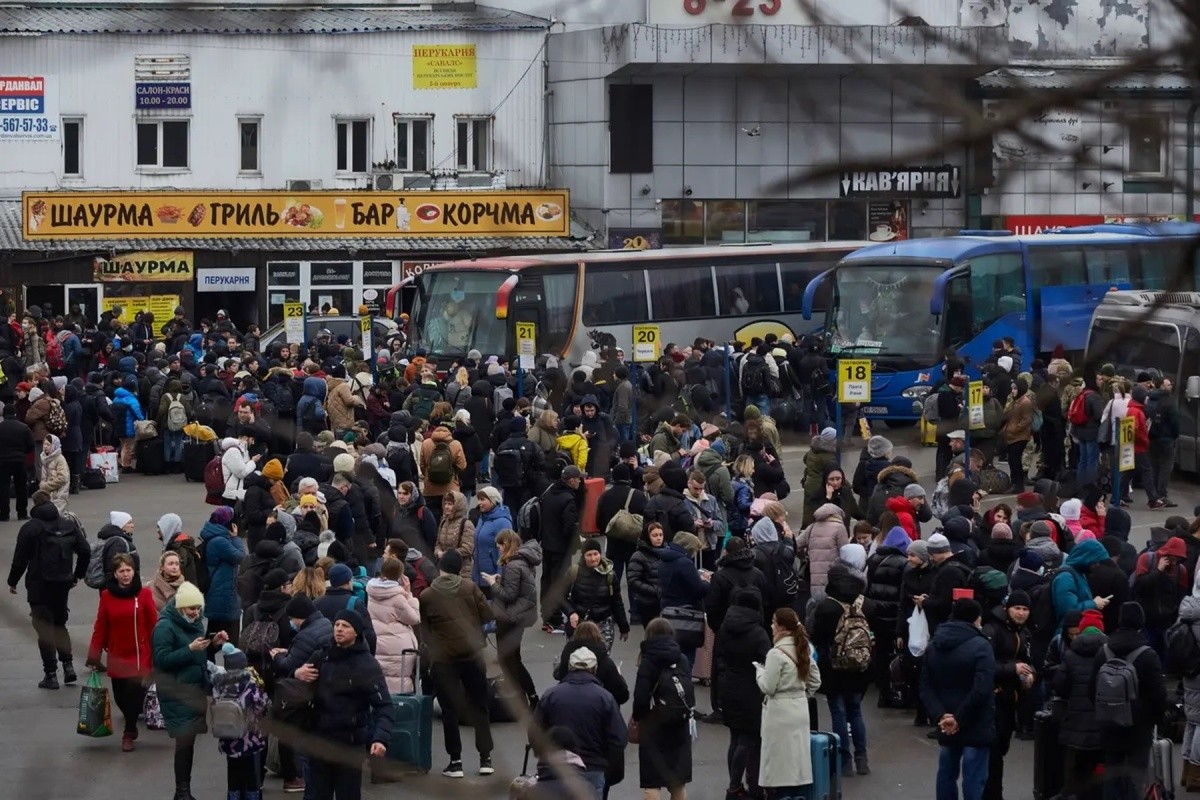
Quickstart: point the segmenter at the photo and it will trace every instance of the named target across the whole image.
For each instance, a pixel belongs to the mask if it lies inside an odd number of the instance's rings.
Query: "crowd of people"
[[[493,775],[493,722],[526,720],[539,765],[520,788],[529,798],[573,798],[581,785],[600,799],[625,780],[626,748],[637,748],[638,784],[647,798],[683,799],[693,778],[692,747],[697,721],[728,729],[728,797],[799,798],[826,768],[847,779],[871,772],[863,699],[874,687],[882,708],[905,710],[941,744],[937,795],[1001,799],[1010,738],[1033,736],[1036,712],[1051,710],[1068,765],[1063,797],[1141,798],[1154,729],[1169,709],[1166,671],[1184,676],[1188,717],[1200,719],[1199,601],[1200,522],[1169,516],[1140,555],[1129,542],[1130,514],[1105,502],[1096,444],[1112,418],[1131,414],[1152,432],[1173,412],[1168,381],[1151,375],[1130,390],[1103,368],[1092,391],[1056,361],[1019,373],[1019,355],[1002,343],[984,371],[991,391],[984,417],[1007,447],[1001,452],[973,433],[971,453],[963,452],[962,376],[952,360],[931,397],[940,456],[929,495],[912,466],[882,435],[868,438],[852,476],[839,465],[839,431],[830,428],[816,345],[769,337],[727,354],[707,340],[675,348],[633,383],[621,349],[606,347],[568,375],[548,358],[520,397],[505,358],[472,352],[448,369],[386,342],[369,355],[324,334],[304,349],[275,344],[265,353],[224,318],[193,333],[181,311],[166,325],[99,320],[102,361],[78,374],[46,357],[47,344],[76,322],[32,316],[0,337],[6,374],[23,376],[4,405],[0,452],[3,520],[11,483],[21,521],[8,583],[13,594],[23,577],[42,661],[44,690],[77,682],[66,625],[69,593],[80,579],[101,595],[85,665],[106,671],[123,720],[122,751],[136,750],[140,716],[161,720],[175,744],[176,800],[189,800],[196,737],[210,730],[227,760],[229,798],[259,800],[269,753],[285,790],[318,800],[359,797],[362,760],[387,761],[396,728],[395,695],[433,694],[440,708],[449,780],[468,772],[460,726],[472,728],[475,772]],[[115,431],[124,470],[196,473],[211,512],[197,532],[171,512],[155,521],[162,555],[144,561],[132,539],[137,520],[115,509],[92,545],[67,506],[91,453],[112,440]],[[525,631],[565,636],[553,686],[538,686],[521,660]],[[780,424],[812,432],[796,487],[801,520],[790,525]],[[1017,498],[984,510],[979,478],[1007,457]],[[1144,441],[1137,470],[1154,509],[1170,504]],[[640,626],[639,663],[628,681],[610,654]],[[831,765],[814,761],[808,730],[821,728],[839,737]],[[725,359],[730,359],[738,422],[723,416]],[[1113,673],[1134,674],[1135,696],[1121,703]],[[711,682],[711,710],[698,711],[694,683]],[[1200,740],[1190,724],[1183,754],[1200,764]],[[491,642],[503,677],[489,680],[485,655]],[[1196,664],[1183,663],[1183,630],[1191,638]],[[1035,467],[1030,491],[1021,464]]]

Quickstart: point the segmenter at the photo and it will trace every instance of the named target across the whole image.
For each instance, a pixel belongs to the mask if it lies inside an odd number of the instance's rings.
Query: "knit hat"
[[[743,416],[743,420],[757,419],[761,418],[762,413],[756,405],[752,404],[747,404],[744,409]]]
[[[327,430],[323,430],[318,433],[316,437],[316,445],[321,448],[328,447],[335,439],[334,432]]]
[[[335,457],[333,461],[333,468],[335,472],[348,473],[353,473],[354,469],[354,457],[348,453],[342,453]]]
[[[1083,611],[1080,609],[1071,609],[1064,616],[1062,626],[1063,630],[1075,627],[1077,629],[1080,625]]]
[[[262,475],[271,480],[282,480],[284,477],[284,469],[282,463],[277,459],[270,459],[262,469]]]
[[[358,612],[349,608],[344,608],[336,614],[335,621],[341,621],[346,622],[352,626],[359,637],[362,636],[365,626],[364,620]]]
[[[979,603],[973,599],[967,598],[963,598],[954,602],[952,609],[951,616],[952,620],[972,623],[976,622],[982,615],[982,609]]]
[[[229,507],[224,505],[216,507],[210,516],[209,521],[220,526],[228,527],[233,519],[233,510]]]
[[[328,575],[329,582],[332,587],[336,587],[346,585],[351,583],[353,579],[353,572],[346,564],[336,563],[330,569]]]
[[[1101,366],[1097,374],[1111,378],[1116,376],[1116,371],[1114,366],[1110,363]]]
[[[520,415],[515,415],[510,422],[510,431],[513,433],[520,433],[526,431],[527,427],[527,422],[525,417]]]
[[[1033,550],[1026,549],[1021,554],[1019,558],[1019,564],[1020,568],[1033,572],[1039,572],[1044,566],[1044,560],[1040,553]]]
[[[287,529],[282,522],[276,521],[266,526],[263,540],[285,544],[287,537]],[[289,516],[284,513],[284,517]]]
[[[560,477],[563,481],[575,478],[583,478],[583,472],[576,464],[570,464],[562,470]]]
[[[897,455],[892,458],[891,463],[892,466],[902,467],[912,469],[913,465],[911,459],[901,455]]]
[[[1099,540],[1110,558],[1115,558],[1119,556],[1123,548],[1123,542],[1115,536],[1110,535],[1106,535]]]
[[[503,499],[499,490],[495,487],[488,485],[478,489],[476,493],[477,497],[489,499],[494,505],[498,506],[503,503]]]
[[[603,552],[603,549],[600,544],[598,539],[594,538],[588,538],[582,546],[582,552],[585,554],[590,551]]]
[[[1074,521],[1080,520],[1082,509],[1082,501],[1076,498],[1072,498],[1062,502],[1060,506],[1059,512],[1067,522]]]
[[[666,487],[682,493],[687,487],[687,474],[683,469],[672,461],[660,468],[660,475]]]
[[[299,504],[300,508],[317,508],[320,504],[318,498],[314,495],[302,495],[299,499]]]
[[[276,590],[280,588],[289,581],[287,574],[283,569],[277,568],[273,568],[264,575],[263,582],[263,588],[266,590]]]
[[[1026,591],[1017,589],[1011,591],[1006,599],[1005,604],[1005,608],[1011,608],[1019,606],[1027,608],[1031,608],[1031,600],[1029,595]]]
[[[854,543],[849,543],[840,547],[839,554],[841,560],[860,571],[864,570],[866,565],[866,551],[860,544]]]
[[[463,567],[463,560],[462,556],[457,549],[451,549],[444,553],[438,563],[438,567],[440,571],[447,574],[456,575],[460,574]]]
[[[922,498],[926,498],[926,492],[920,484],[916,483],[910,483],[904,488],[903,495],[905,499]]]
[[[992,528],[991,535],[991,539],[996,540],[1013,540],[1013,529],[1006,523],[996,523]]]
[[[885,437],[878,435],[874,435],[868,440],[867,447],[868,455],[873,458],[882,458],[887,456],[892,452],[893,446],[891,442]]]
[[[928,549],[931,554],[938,554],[951,552],[951,547],[948,538],[944,535],[939,533],[935,533],[928,539]]]
[[[919,558],[922,563],[929,564],[931,560],[928,543],[923,540],[911,541],[907,548],[906,555],[914,555]]]
[[[1145,625],[1145,614],[1141,604],[1135,601],[1129,601],[1122,604],[1119,611],[1118,622],[1118,627],[1124,629],[1141,630]]]
[[[580,647],[570,654],[568,663],[571,670],[596,670],[598,663],[598,659],[594,652],[588,647]]]
[[[244,669],[248,667],[248,660],[246,654],[240,650],[231,642],[226,642],[222,647],[222,653],[224,657],[224,666],[226,670],[233,670]]]
[[[912,541],[905,529],[899,526],[894,526],[887,534],[882,543],[883,546],[897,549],[903,554],[907,554]]]
[[[198,587],[190,582],[185,581],[177,588],[174,598],[177,609],[204,606],[204,596]]]
[[[1030,540],[1038,538],[1052,538],[1052,523],[1047,520],[1037,520],[1031,525],[1029,538]]]
[[[117,528],[122,528],[133,519],[131,515],[122,511],[110,511],[110,523]]]
[[[1104,618],[1102,612],[1096,609],[1089,609],[1081,612],[1078,626],[1081,631],[1090,628],[1095,628],[1101,632],[1105,632]],[[1070,627],[1064,619],[1064,628]]]
[[[1041,497],[1035,492],[1026,491],[1018,494],[1016,500],[1019,508],[1031,508],[1041,504]]]
[[[467,353],[467,358],[477,364],[482,358],[481,352],[477,349],[472,349]]]

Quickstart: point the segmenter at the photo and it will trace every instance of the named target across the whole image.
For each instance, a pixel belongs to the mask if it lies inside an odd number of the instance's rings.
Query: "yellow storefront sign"
[[[460,45],[414,45],[412,51],[413,89],[473,89],[477,87],[476,45],[472,44]]]
[[[98,257],[93,260],[95,281],[106,282],[186,281],[191,282],[194,276],[194,254],[189,251],[168,251],[166,252],[134,252],[111,257],[107,259]]]
[[[118,306],[123,310],[118,319],[127,324],[132,323],[137,313],[152,312],[157,323],[163,323],[173,317],[175,308],[181,305],[179,295],[151,295],[149,296],[117,297],[104,297],[101,302],[101,312],[109,311]]]
[[[153,238],[158,239],[220,237],[325,237],[550,236],[569,236],[569,193],[565,190],[535,190],[531,191],[449,192],[319,192],[297,193],[261,191],[133,192],[27,192],[22,195],[23,236],[28,240],[60,238]]]

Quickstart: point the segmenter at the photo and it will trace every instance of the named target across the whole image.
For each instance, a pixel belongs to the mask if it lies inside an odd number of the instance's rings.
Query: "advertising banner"
[[[57,84],[55,77],[42,75],[10,76],[0,75],[0,141],[59,141],[59,110]]]

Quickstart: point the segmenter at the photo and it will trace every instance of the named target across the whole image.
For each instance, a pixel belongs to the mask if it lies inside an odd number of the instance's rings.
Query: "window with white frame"
[[[159,120],[140,118],[137,121],[136,149],[137,165],[139,169],[189,169],[189,133],[190,121],[186,119],[163,119]]]
[[[459,171],[478,172],[489,171],[491,167],[491,133],[492,119],[488,117],[459,117],[456,121],[456,164]]]
[[[1128,118],[1127,126],[1127,176],[1133,178],[1165,178],[1169,176],[1170,118],[1169,114],[1142,114]]]
[[[396,137],[396,169],[400,171],[424,172],[429,170],[432,150],[432,117],[395,117]]]
[[[83,125],[84,121],[82,117],[63,117],[62,122],[62,152],[63,156],[62,171],[64,177],[79,177],[83,176],[82,153]]]
[[[368,170],[370,147],[370,131],[371,121],[367,119],[359,119],[337,118],[336,123],[336,169],[338,173],[365,174]]]
[[[262,119],[257,116],[244,116],[238,118],[239,162],[239,173],[261,173],[260,152],[260,138]]]

